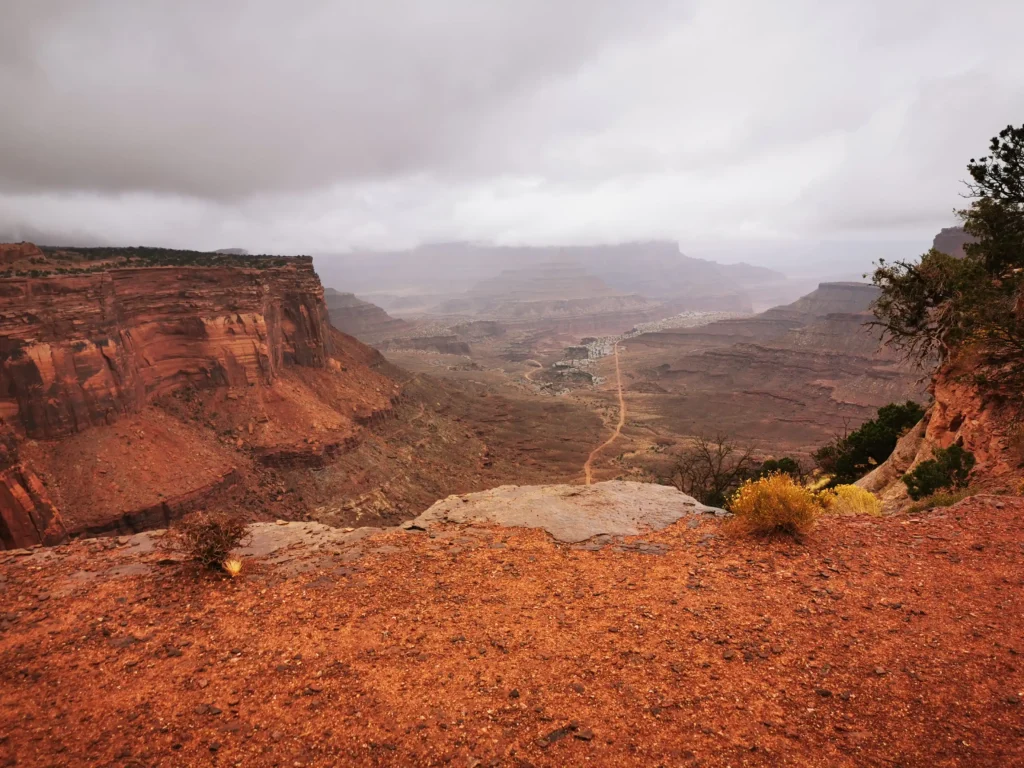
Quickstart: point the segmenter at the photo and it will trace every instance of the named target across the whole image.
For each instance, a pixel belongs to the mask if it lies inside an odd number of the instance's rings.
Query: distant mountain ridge
[[[378,303],[386,310],[404,309],[416,303],[411,297],[424,296],[419,308],[456,298],[497,277],[506,269],[526,270],[547,265],[574,265],[602,281],[613,294],[637,294],[656,299],[674,299],[700,296],[704,301],[723,296],[730,309],[751,300],[742,294],[749,289],[785,283],[785,276],[772,270],[743,263],[725,264],[685,256],[675,242],[650,241],[594,246],[502,246],[465,243],[434,244],[403,251],[383,252],[360,252],[316,257],[317,269],[326,284],[352,291]]]

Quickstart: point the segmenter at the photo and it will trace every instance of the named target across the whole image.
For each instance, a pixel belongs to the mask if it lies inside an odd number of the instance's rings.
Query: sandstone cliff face
[[[92,274],[0,279],[0,416],[20,432],[35,438],[50,438],[77,432],[138,410],[149,397],[171,391],[184,384],[240,386],[272,382],[282,366],[289,364],[324,368],[331,350],[322,288],[308,258],[289,259],[286,266],[261,269],[185,267],[127,268]]]
[[[4,265],[22,261],[27,259],[43,257],[43,253],[36,245],[26,242],[18,243],[0,243],[0,265]]]
[[[6,425],[0,422],[0,549],[23,548],[38,545],[52,545],[61,542],[67,534],[63,521],[53,504],[43,483],[31,468],[21,461],[16,438]]]
[[[44,486],[38,476],[25,464],[17,464],[0,472],[0,549],[13,548],[25,548],[37,545],[55,545],[65,540],[67,533],[61,517],[53,505]]]
[[[934,401],[921,423],[900,440],[892,456],[856,484],[879,495],[886,511],[896,511],[911,503],[901,476],[920,463],[932,458],[935,450],[957,444],[974,454],[977,463],[971,477],[971,486],[986,490],[1016,490],[1024,471],[1020,426],[1016,426],[1005,405],[983,398],[976,387],[964,379],[963,375],[969,367],[968,361],[964,360],[946,366],[935,374],[931,389]]]

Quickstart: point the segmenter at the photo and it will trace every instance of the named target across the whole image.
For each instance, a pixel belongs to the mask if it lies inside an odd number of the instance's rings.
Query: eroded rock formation
[[[0,421],[0,549],[23,548],[39,545],[51,545],[59,543],[66,538],[67,533],[62,519],[52,502],[43,483],[31,468],[21,461],[15,435]]]
[[[251,268],[162,267],[117,269],[91,274],[7,278],[0,281],[0,415],[20,431],[33,438],[51,438],[113,421],[121,414],[135,411],[150,397],[189,383],[196,386],[241,386],[270,382],[285,363],[324,368],[331,349],[322,289],[309,258],[288,259],[285,267]]]
[[[901,439],[891,457],[862,479],[857,484],[879,495],[886,511],[895,511],[911,503],[902,476],[920,463],[932,458],[935,450],[956,444],[973,453],[977,462],[971,476],[971,486],[985,490],[1017,490],[1024,472],[1024,433],[1005,402],[992,398],[985,398],[967,375],[972,368],[968,355],[956,362],[946,366],[935,374],[931,388],[934,400],[922,421]]]
[[[43,257],[43,253],[34,243],[24,242],[18,243],[0,243],[0,265],[5,265],[10,264],[28,259]]]
[[[965,246],[971,243],[975,242],[975,238],[967,234],[962,227],[950,227],[942,229],[934,239],[933,244],[934,249],[946,254],[961,258],[966,257]]]

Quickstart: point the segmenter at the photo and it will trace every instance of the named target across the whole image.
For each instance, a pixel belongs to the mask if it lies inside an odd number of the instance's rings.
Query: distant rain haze
[[[668,239],[691,255],[798,269],[826,257],[860,266],[867,255],[912,255],[955,218],[965,164],[1001,126],[1024,119],[1024,3],[1011,1],[749,0],[346,0],[179,0],[155,4],[129,0],[6,0],[0,30],[0,237],[56,242],[138,244],[293,253],[402,248],[448,241],[560,245]]]

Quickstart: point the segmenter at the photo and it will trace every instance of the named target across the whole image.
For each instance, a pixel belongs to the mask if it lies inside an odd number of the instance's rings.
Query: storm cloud
[[[857,0],[756,2],[752,0],[454,0],[142,1],[136,0],[6,0],[0,32],[0,236],[297,252],[414,245],[426,241],[466,239],[513,243],[594,243],[658,237],[693,242],[922,237],[951,222],[965,165],[1004,124],[1024,121],[1024,52],[1019,43],[1024,4],[998,0],[977,3]]]

